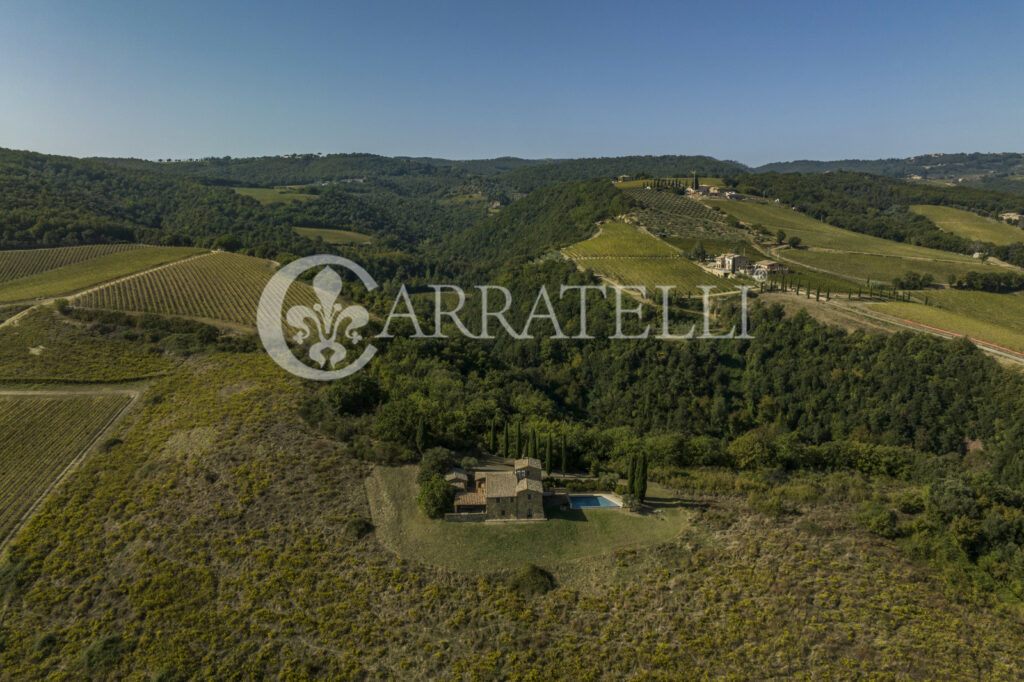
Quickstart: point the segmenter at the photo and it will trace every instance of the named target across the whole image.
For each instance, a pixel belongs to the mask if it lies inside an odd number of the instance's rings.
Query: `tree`
[[[435,475],[442,475],[450,469],[453,465],[453,453],[445,448],[438,447],[429,449],[423,453],[417,477],[417,482],[422,484]]]
[[[638,488],[637,498],[641,504],[645,501],[647,489],[648,465],[648,458],[646,453],[644,453],[641,459],[637,482]]]
[[[790,236],[787,241],[788,245],[792,248],[798,248],[802,242],[801,238],[797,236]]]
[[[493,418],[490,425],[489,442],[489,448],[492,453],[496,452],[497,448],[496,424]]]
[[[546,447],[545,470],[548,473],[550,473],[552,469],[552,439],[550,433],[549,433],[546,440]]]
[[[504,425],[503,448],[503,454],[506,458],[510,456],[510,439],[509,426],[507,420]]]
[[[522,430],[521,426],[521,422],[517,421],[516,426],[516,443],[515,448],[516,456],[518,457],[522,451],[523,447]]]
[[[785,232],[780,228],[776,233],[776,240],[779,245],[785,243],[787,236]]]
[[[635,495],[636,485],[636,455],[630,457],[627,463],[627,488],[631,495]]]
[[[417,503],[422,512],[427,516],[435,519],[443,517],[445,513],[451,510],[455,495],[454,488],[439,474],[435,474],[421,485],[417,498]]]
[[[563,433],[560,438],[561,462],[561,470],[563,474],[567,472],[567,460],[566,447],[565,434]]]

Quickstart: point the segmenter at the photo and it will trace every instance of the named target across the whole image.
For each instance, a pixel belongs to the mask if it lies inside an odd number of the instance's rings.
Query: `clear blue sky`
[[[0,2],[0,146],[79,156],[103,155],[151,158],[364,151],[390,155],[568,157],[637,154],[705,154],[755,164],[776,160],[892,157],[940,151],[1024,151],[1024,3],[1018,2],[673,2],[357,2]]]

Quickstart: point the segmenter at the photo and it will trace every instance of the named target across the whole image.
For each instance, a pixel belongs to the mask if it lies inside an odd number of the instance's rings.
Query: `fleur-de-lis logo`
[[[293,337],[296,342],[301,344],[311,337],[310,321],[320,339],[309,348],[309,357],[322,368],[329,361],[332,369],[346,356],[347,352],[344,346],[336,340],[343,320],[350,320],[342,335],[354,343],[358,343],[363,339],[357,330],[367,324],[369,316],[364,307],[357,305],[351,305],[343,308],[342,304],[337,302],[343,286],[342,278],[328,265],[313,278],[313,287],[319,302],[314,304],[312,308],[304,305],[297,305],[290,308],[286,315],[286,321],[290,326],[299,330]]]
[[[299,259],[280,269],[271,279],[263,291],[257,312],[257,327],[265,349],[281,367],[300,377],[317,380],[332,380],[352,374],[366,365],[376,352],[376,347],[368,344],[357,359],[350,364],[339,366],[349,353],[342,342],[357,344],[364,340],[358,330],[369,322],[369,313],[360,305],[345,305],[339,301],[344,281],[330,265],[340,266],[355,274],[368,291],[375,289],[377,284],[367,271],[349,259],[331,255],[319,255]],[[294,305],[283,315],[284,301],[289,288],[301,274],[315,267],[326,266],[313,278],[313,287],[317,302],[312,305]],[[314,340],[308,351],[308,357],[322,369],[310,367],[299,360],[288,346],[283,321],[292,328],[291,339],[300,344]]]

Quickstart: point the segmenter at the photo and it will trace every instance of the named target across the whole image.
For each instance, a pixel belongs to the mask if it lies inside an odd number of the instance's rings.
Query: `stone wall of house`
[[[543,503],[543,494],[531,491],[521,491],[517,494],[516,503],[516,517],[522,519],[533,518],[531,519],[544,518]]]
[[[491,519],[503,519],[516,518],[517,514],[516,498],[510,497],[504,497],[500,498],[487,498],[487,517]]]
[[[444,519],[445,521],[458,522],[482,522],[487,520],[488,516],[486,512],[479,512],[475,513],[449,513],[445,514]]]

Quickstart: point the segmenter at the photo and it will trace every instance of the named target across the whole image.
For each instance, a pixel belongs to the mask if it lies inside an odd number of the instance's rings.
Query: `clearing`
[[[314,228],[294,227],[294,231],[301,235],[314,240],[322,238],[325,243],[332,244],[366,244],[372,242],[372,238],[368,235],[341,229],[328,229]]]
[[[317,198],[318,195],[301,192],[302,186],[281,186],[272,188],[252,187],[237,187],[233,189],[239,194],[253,198],[263,205],[268,205],[278,203],[289,203],[299,201],[306,201]]]
[[[642,516],[615,509],[595,509],[560,511],[547,510],[548,520],[543,522],[505,523],[459,523],[428,519],[416,507],[416,466],[390,467],[377,466],[366,480],[366,487],[378,536],[387,547],[404,558],[466,572],[478,573],[518,567],[528,563],[551,564],[609,553],[618,549],[641,547],[668,541],[677,536],[688,523],[688,512],[678,506],[667,506],[658,513]],[[652,495],[657,496],[656,486],[651,485]]]

